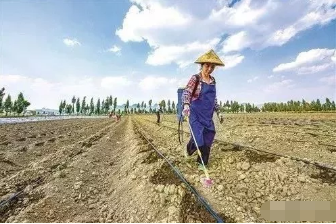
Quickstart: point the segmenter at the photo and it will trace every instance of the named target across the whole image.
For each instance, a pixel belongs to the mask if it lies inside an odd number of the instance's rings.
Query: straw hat
[[[214,64],[218,66],[225,66],[224,64],[215,52],[212,49],[206,53],[198,58],[198,59],[194,62],[199,64],[206,63],[210,63]]]

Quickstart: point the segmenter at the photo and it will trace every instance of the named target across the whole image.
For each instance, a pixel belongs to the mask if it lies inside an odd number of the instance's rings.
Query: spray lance
[[[191,134],[196,146],[197,152],[201,160],[202,164],[204,168],[205,178],[201,178],[201,183],[202,183],[204,187],[211,187],[213,183],[213,180],[211,180],[207,169],[202,158],[202,154],[199,148],[197,143],[193,132],[191,126],[189,122],[189,118],[190,117],[186,116],[186,120],[188,124],[190,131]]]

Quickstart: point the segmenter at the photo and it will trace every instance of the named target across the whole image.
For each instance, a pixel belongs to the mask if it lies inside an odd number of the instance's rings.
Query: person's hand
[[[190,108],[188,104],[185,104],[183,109],[182,114],[184,116],[189,116],[190,114]]]

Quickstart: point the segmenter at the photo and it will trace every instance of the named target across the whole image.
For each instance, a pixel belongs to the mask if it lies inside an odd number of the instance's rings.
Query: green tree
[[[114,113],[117,106],[117,97],[115,97],[114,99],[113,108]]]
[[[110,106],[110,102],[109,104],[110,99],[108,96],[105,101],[104,108],[104,113],[107,114],[108,113]]]
[[[335,111],[336,109],[335,101],[332,101],[331,104],[331,110]]]
[[[168,108],[168,112],[171,113],[171,103],[169,98],[167,104]]]
[[[100,102],[100,98],[98,98],[96,106],[96,114],[99,115],[100,113],[101,103]]]
[[[163,111],[165,112],[166,110],[166,104],[165,100],[162,100],[160,104]]]
[[[73,106],[71,104],[67,104],[69,105],[66,105],[66,112],[67,114],[71,114],[73,111]]]
[[[72,101],[72,107],[73,111],[72,112],[74,115],[75,111],[75,106],[76,100],[75,96],[73,96]]]
[[[140,113],[140,103],[138,103],[137,106],[137,112]]]
[[[77,116],[81,110],[80,103],[80,98],[77,98],[76,103],[76,110]]]
[[[232,103],[231,110],[233,113],[238,113],[240,108],[239,103],[236,101],[235,101]]]
[[[321,103],[319,99],[317,99],[316,102],[316,109],[317,111],[321,111],[322,109]]]
[[[129,108],[129,100],[127,100],[126,103],[126,107],[127,111],[125,112],[128,112]]]
[[[15,100],[12,107],[12,111],[15,113],[18,109],[18,104],[16,100]]]
[[[329,98],[326,98],[325,103],[325,109],[326,111],[330,111],[332,109],[331,106],[331,102]]]
[[[20,92],[16,101],[17,101],[17,111],[15,111],[19,114],[20,114],[26,110],[29,105],[30,107],[30,102],[29,102],[26,100],[25,99],[22,92]]]
[[[113,98],[110,94],[108,101],[108,105],[112,107],[113,105]]]
[[[240,112],[242,112],[243,114],[245,107],[244,109],[244,104],[240,104],[240,109],[239,107]]]
[[[0,90],[0,113],[2,113],[3,109],[3,98],[5,94],[5,92],[4,94],[5,89],[3,86]]]
[[[82,101],[81,110],[81,114],[85,114],[86,112],[86,97],[85,95]]]
[[[6,117],[7,115],[7,114],[11,112],[12,110],[13,105],[12,102],[10,94],[8,94],[4,104],[4,109],[6,113]]]
[[[150,99],[148,103],[149,103],[150,113],[152,113],[152,99]]]
[[[90,101],[90,115],[94,114],[94,108],[95,110],[94,106],[94,103],[93,96]]]
[[[100,111],[102,115],[104,112],[105,104],[105,100],[102,100],[101,105]]]
[[[174,114],[176,110],[175,109],[175,103],[176,102],[172,101],[172,106],[173,112]]]
[[[59,107],[59,112],[61,116],[63,112],[63,101],[61,101]]]

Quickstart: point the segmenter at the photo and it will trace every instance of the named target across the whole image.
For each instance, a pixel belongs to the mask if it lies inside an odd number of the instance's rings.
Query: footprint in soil
[[[259,163],[271,162],[275,162],[276,160],[280,158],[280,157],[275,156],[271,155],[264,154],[260,154],[256,152],[250,151],[244,151],[245,156],[247,157],[250,162]]]
[[[26,137],[21,137],[16,140],[17,141],[21,142],[26,140]]]
[[[35,143],[35,146],[42,146],[46,143],[44,142],[39,142]]]
[[[144,163],[149,164],[154,163],[158,161],[159,157],[156,152],[152,151],[153,152],[150,152],[148,156],[146,158],[142,163]]]
[[[48,138],[48,142],[52,143],[56,141],[56,138],[54,137],[49,139]]]
[[[215,223],[216,221],[214,217],[206,210],[204,206],[199,203],[195,197],[195,196],[189,192],[187,193],[186,193],[182,199],[181,205],[180,218],[179,220],[183,223],[197,222],[206,223]],[[219,213],[218,215],[223,221],[231,223],[235,222],[234,219],[223,214]]]
[[[177,185],[181,184],[181,180],[176,176],[169,165],[170,164],[165,163],[159,168],[161,169],[156,170],[153,176],[150,177],[150,182],[154,184],[170,185],[174,184]]]

